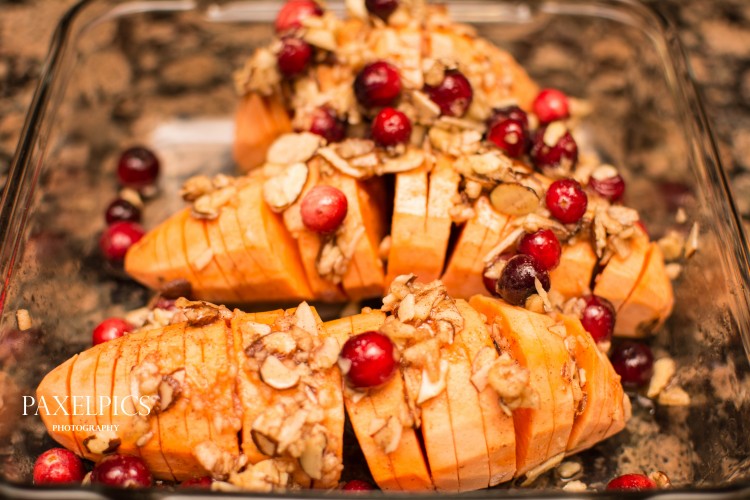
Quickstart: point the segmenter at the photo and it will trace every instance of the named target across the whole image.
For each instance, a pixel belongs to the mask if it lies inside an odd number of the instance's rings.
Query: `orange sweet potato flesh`
[[[566,300],[583,296],[589,292],[592,275],[598,259],[589,239],[582,239],[570,244],[564,244],[559,265],[550,272],[551,290],[557,292]]]
[[[625,257],[614,255],[597,278],[593,293],[609,300],[617,311],[626,301],[635,287],[641,273],[650,247],[648,237],[640,232],[633,240],[630,253]]]
[[[56,426],[70,426],[72,422],[70,416],[72,412],[70,398],[64,398],[70,394],[70,377],[72,369],[79,355],[75,355],[48,373],[41,382],[36,392],[36,398],[40,406],[39,414],[51,437],[61,445],[81,455],[82,451],[72,430],[62,430],[65,428]],[[41,406],[44,400],[46,407]],[[58,398],[60,407],[55,399]]]
[[[283,133],[292,132],[291,122],[280,97],[275,95],[266,98],[255,93],[250,93],[243,98],[238,107],[235,119],[235,139],[233,149],[233,156],[241,171],[247,172],[261,165],[265,162],[267,152],[272,143]]]
[[[508,221],[508,217],[494,210],[486,196],[478,198],[474,206],[475,216],[464,225],[457,243],[448,263],[446,270],[441,279],[452,297],[471,298],[474,294],[487,294],[482,277],[485,265],[485,257],[499,242],[504,229]]]

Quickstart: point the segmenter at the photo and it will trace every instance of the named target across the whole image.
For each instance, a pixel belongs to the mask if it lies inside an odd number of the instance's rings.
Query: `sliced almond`
[[[311,367],[315,370],[332,368],[335,365],[339,357],[340,349],[338,341],[332,337],[326,337],[323,342],[313,353],[311,363]]]
[[[309,169],[305,163],[295,163],[290,165],[278,175],[267,179],[263,185],[263,196],[265,201],[273,211],[279,213],[283,211],[291,205],[299,198],[308,179]]]
[[[321,136],[307,132],[301,133],[291,133],[280,136],[270,147],[267,154],[267,162],[279,165],[291,165],[297,163],[304,163],[312,157],[321,145]]]
[[[322,478],[324,458],[324,455],[327,444],[327,439],[324,434],[319,433],[312,438],[303,451],[299,458],[300,466],[304,472],[314,480],[318,480]]]
[[[424,164],[425,156],[423,152],[418,149],[410,148],[402,155],[385,161],[378,173],[398,173],[410,171],[420,167]]]
[[[163,376],[158,388],[159,401],[158,410],[160,412],[166,411],[182,394],[182,383],[178,380],[182,379],[184,383],[185,370],[183,369],[171,374]]]
[[[294,315],[294,325],[303,330],[311,334],[317,333],[317,323],[312,309],[307,302],[302,302],[296,309]]]
[[[274,439],[255,429],[251,429],[251,437],[253,442],[256,446],[263,454],[271,457],[276,456],[277,452],[277,443]]]
[[[297,345],[292,335],[286,332],[275,332],[262,337],[262,343],[264,348],[270,353],[279,354],[283,356],[287,356],[293,353],[297,349]]]
[[[372,436],[375,441],[386,454],[392,453],[398,448],[403,431],[403,426],[397,417],[392,416],[388,418],[387,424],[372,435]]]
[[[449,364],[447,360],[441,360],[438,380],[434,381],[430,378],[428,370],[425,368],[422,372],[422,379],[416,403],[420,405],[442,393],[446,387],[447,371],[448,373]]]
[[[280,360],[274,356],[268,356],[261,365],[259,374],[264,383],[275,389],[282,390],[292,388],[298,384],[300,377],[297,372],[289,368]]]
[[[112,453],[118,449],[121,443],[121,440],[114,431],[100,431],[93,435],[89,436],[83,440],[83,446],[89,453],[98,454],[107,454]]]
[[[532,189],[517,183],[504,183],[499,185],[491,192],[490,197],[491,202],[494,208],[502,213],[513,216],[523,216],[535,212],[539,207],[539,197]]]

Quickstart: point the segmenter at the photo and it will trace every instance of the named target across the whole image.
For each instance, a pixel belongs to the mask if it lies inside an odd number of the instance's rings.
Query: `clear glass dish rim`
[[[703,145],[697,158],[709,181],[712,198],[719,205],[713,207],[728,215],[722,234],[727,250],[723,255],[727,269],[734,275],[728,277],[737,287],[738,293],[733,294],[739,316],[735,318],[747,357],[750,361],[750,251],[739,214],[732,196],[726,174],[721,164],[714,136],[676,29],[671,20],[659,11],[636,0],[578,0],[571,2],[548,0],[525,0],[525,4],[536,6],[550,14],[607,12],[612,19],[626,23],[614,10],[601,10],[605,5],[627,10],[648,23],[664,45],[668,83],[673,93],[691,113],[685,117],[691,139]],[[32,197],[42,165],[46,144],[40,144],[56,112],[53,94],[60,82],[60,72],[75,22],[86,9],[97,4],[107,4],[108,0],[81,0],[66,12],[57,25],[8,173],[6,184],[0,198],[0,317],[3,311],[7,289],[11,282],[15,261],[31,206]],[[131,497],[122,491],[98,487],[39,487],[7,483],[0,479],[0,498],[109,499]],[[626,496],[632,498],[694,498],[731,499],[750,498],[750,481],[741,481],[720,487],[696,490],[682,489],[634,493],[629,491]],[[565,493],[515,490],[502,492],[503,498],[569,498],[577,496],[603,498],[619,498],[623,493],[593,492],[572,495]],[[161,3],[159,10],[173,11],[194,9],[209,3],[202,0],[144,1],[133,11],[142,12]],[[232,497],[267,498],[316,498],[331,497],[324,492],[304,491],[292,494],[212,493]],[[173,499],[206,497],[206,493],[194,492],[176,493],[150,489],[132,493],[135,497]],[[479,499],[497,497],[500,490],[481,490],[459,496]],[[400,497],[406,494],[376,493],[364,497]],[[446,495],[427,493],[415,495],[424,498],[434,498]],[[353,498],[351,495],[338,494],[334,497]],[[122,15],[134,12],[123,10]]]

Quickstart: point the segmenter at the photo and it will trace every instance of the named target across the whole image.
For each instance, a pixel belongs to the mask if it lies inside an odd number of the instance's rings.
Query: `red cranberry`
[[[292,30],[302,28],[302,22],[305,18],[323,16],[323,9],[314,0],[289,0],[281,9],[278,14],[276,19],[275,26],[277,33],[283,33]]]
[[[112,224],[119,221],[140,222],[141,218],[141,213],[140,209],[128,201],[120,198],[113,201],[108,207],[105,214],[107,224]]]
[[[289,78],[297,76],[305,72],[312,58],[312,47],[306,42],[298,38],[291,37],[287,37],[282,40],[282,46],[278,55],[278,65],[279,69],[284,76]]]
[[[649,383],[653,372],[653,356],[651,350],[647,345],[630,341],[625,341],[615,346],[610,356],[610,360],[616,372],[620,375],[623,386],[631,388],[636,388],[644,386]]]
[[[567,96],[561,91],[554,89],[543,89],[537,96],[534,101],[532,106],[534,112],[541,123],[544,124],[559,120],[563,120],[569,118],[569,109]]]
[[[399,0],[365,0],[365,4],[368,11],[373,15],[385,21],[389,18],[392,13],[396,10],[399,4]]]
[[[657,485],[653,480],[646,476],[641,474],[625,474],[610,481],[607,485],[606,490],[631,490],[636,491],[652,489],[656,489]]]
[[[121,262],[124,258],[129,248],[143,237],[145,233],[144,229],[138,224],[131,222],[116,222],[106,228],[99,240],[99,246],[106,259],[112,262]]]
[[[484,286],[491,295],[500,297],[497,291],[497,284],[500,278],[492,278],[487,276],[487,273],[495,267],[504,266],[507,261],[514,255],[507,252],[497,256],[489,263],[484,268],[482,277]]]
[[[345,137],[346,133],[346,123],[342,120],[338,118],[333,110],[327,107],[322,107],[315,110],[312,115],[312,119],[309,131],[324,138],[330,143],[342,141]]]
[[[373,121],[371,129],[371,134],[374,141],[379,145],[383,147],[388,147],[409,142],[412,130],[412,126],[408,117],[403,113],[392,108],[383,108],[377,115]]]
[[[543,229],[533,233],[524,235],[519,242],[518,249],[519,253],[532,256],[546,269],[550,271],[557,267],[559,263],[562,251],[561,245],[555,234],[550,229]]]
[[[505,266],[497,283],[497,291],[502,298],[507,302],[513,305],[519,306],[523,305],[528,297],[536,293],[535,279],[538,279],[545,291],[549,291],[550,287],[550,281],[548,272],[535,258],[528,255],[519,254],[511,258]]]
[[[33,481],[35,485],[51,484],[78,483],[82,481],[86,473],[81,459],[73,453],[66,449],[62,448],[53,448],[42,453],[35,461],[33,471]]]
[[[530,154],[535,165],[540,169],[544,171],[559,170],[566,172],[570,171],[576,164],[578,159],[578,150],[576,141],[567,129],[561,124],[555,123],[542,128],[533,136]],[[551,130],[548,135],[547,130]]]
[[[117,173],[119,181],[122,185],[140,189],[154,184],[159,174],[160,166],[160,162],[153,152],[143,147],[133,147],[123,152],[118,163]]]
[[[523,125],[520,121],[512,119],[507,119],[495,123],[489,130],[487,138],[499,148],[503,150],[509,157],[514,158],[520,157],[526,151],[526,137]]]
[[[563,179],[553,182],[550,186],[546,194],[546,205],[553,217],[565,224],[577,223],[583,216],[586,212],[588,201],[587,196],[578,182],[572,179]]]
[[[442,82],[434,87],[426,85],[425,89],[431,100],[435,102],[440,108],[443,115],[459,117],[463,116],[469,108],[473,98],[473,89],[468,79],[460,72],[456,70],[447,71]]]
[[[201,476],[203,477],[198,477],[187,480],[180,483],[180,488],[203,489],[210,489],[213,482],[214,482],[212,478],[208,476]]]
[[[345,366],[344,370],[348,382],[352,387],[363,388],[376,387],[388,381],[393,375],[397,367],[393,344],[387,336],[377,331],[370,331],[351,337],[344,345],[341,351],[339,364]]]
[[[359,103],[366,108],[371,108],[387,106],[392,104],[400,94],[401,90],[401,80],[398,70],[392,65],[384,61],[377,61],[366,66],[360,71],[355,80],[354,85],[355,94]]]
[[[341,489],[345,491],[372,491],[376,489],[368,482],[361,480],[351,480],[346,483]]]
[[[595,295],[589,295],[582,298],[585,300],[585,306],[581,314],[581,323],[583,327],[597,343],[609,341],[610,340],[614,329],[616,317],[615,309],[611,302],[605,298]]]
[[[592,176],[589,181],[589,186],[598,194],[611,202],[617,202],[623,198],[625,191],[625,182],[622,176],[616,173],[615,175],[601,179],[598,179]]]
[[[118,454],[104,456],[94,467],[91,474],[91,482],[95,484],[101,484],[106,486],[124,488],[141,488],[150,487],[153,483],[153,478],[146,465],[141,458],[135,456]]]
[[[516,105],[513,105],[502,108],[494,109],[492,115],[487,122],[488,128],[491,128],[495,123],[509,119],[515,120],[521,123],[525,133],[528,133],[528,116],[526,112]]]
[[[133,330],[133,326],[126,321],[120,318],[108,318],[101,322],[93,331],[92,340],[93,345],[97,345],[123,336]]]
[[[332,233],[338,229],[346,217],[348,209],[348,202],[346,197],[343,192],[334,187],[325,185],[319,185],[310,190],[304,197],[301,204],[301,214],[303,224],[311,231],[324,234]]]

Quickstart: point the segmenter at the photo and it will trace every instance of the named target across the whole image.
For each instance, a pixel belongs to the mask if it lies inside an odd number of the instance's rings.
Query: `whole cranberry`
[[[464,115],[471,104],[473,97],[473,89],[468,79],[460,72],[456,70],[451,70],[446,72],[443,80],[438,86],[426,86],[425,89],[431,100],[439,106],[443,115],[449,116],[460,117]]]
[[[326,185],[318,185],[311,189],[304,197],[301,204],[301,211],[302,221],[306,228],[314,232],[324,234],[328,234],[336,231],[343,222],[347,214],[348,208],[348,202],[346,197],[343,192],[334,187]]]
[[[129,455],[117,454],[104,456],[94,467],[91,474],[91,482],[95,484],[101,484],[106,486],[122,488],[143,488],[150,487],[153,483],[153,478],[144,461],[139,457]]]
[[[145,233],[144,229],[138,224],[131,222],[116,222],[105,229],[100,238],[99,243],[100,248],[106,259],[114,263],[122,262],[129,248],[143,237]]]
[[[513,305],[520,306],[524,304],[526,299],[537,292],[535,280],[538,279],[544,290],[549,292],[550,286],[550,281],[548,272],[535,258],[528,255],[520,254],[509,259],[502,272],[497,284],[497,292],[505,301]]]
[[[325,107],[319,107],[313,113],[309,131],[326,139],[327,143],[340,142],[345,138],[346,132],[346,123],[335,115],[337,114],[331,108]]]
[[[373,15],[387,22],[387,21],[390,16],[399,6],[399,0],[365,0],[365,4],[368,11]]]
[[[527,112],[515,105],[494,109],[491,116],[487,121],[488,128],[491,128],[495,123],[509,119],[515,120],[521,123],[526,134],[528,134],[529,125]]]
[[[374,141],[379,145],[383,147],[389,147],[407,143],[410,138],[412,130],[412,126],[408,117],[403,113],[392,108],[384,108],[378,113],[373,121],[371,129],[371,135]]]
[[[499,297],[499,294],[497,290],[497,284],[499,280],[499,276],[502,271],[501,269],[514,254],[507,252],[497,256],[489,263],[484,268],[482,277],[484,286],[491,295]],[[497,275],[498,277],[495,278],[487,276],[490,272],[493,276]]]
[[[610,360],[615,371],[620,375],[623,386],[631,388],[636,388],[644,386],[649,383],[653,372],[653,355],[649,347],[644,344],[631,341],[626,341],[619,344],[615,345],[610,355]]]
[[[572,179],[562,179],[554,182],[550,185],[546,194],[546,203],[547,207],[554,218],[565,224],[577,223],[583,216],[586,212],[588,204],[588,199],[586,194],[578,182]]]
[[[394,345],[388,336],[376,331],[370,331],[352,337],[348,339],[341,350],[339,362],[349,384],[357,388],[367,388],[379,386],[388,381],[394,374],[397,368],[397,362],[394,351]]]
[[[375,490],[372,484],[366,481],[360,480],[351,480],[346,483],[341,489],[345,491],[371,491]]]
[[[277,60],[279,69],[284,76],[290,78],[298,76],[306,71],[312,58],[312,47],[306,42],[298,38],[290,37],[285,37],[282,41],[282,45],[277,57]]]
[[[607,485],[606,490],[631,490],[636,491],[652,489],[656,489],[657,485],[653,480],[646,476],[641,474],[625,474],[610,481]]]
[[[180,483],[180,488],[201,489],[210,489],[214,481],[211,477],[207,476],[202,476],[189,479]]]
[[[517,158],[524,154],[527,146],[526,137],[523,125],[520,121],[512,119],[507,119],[497,122],[490,127],[487,137],[490,141],[512,158]]]
[[[323,10],[319,4],[312,0],[289,0],[280,10],[277,16],[275,23],[276,32],[280,34],[292,30],[302,28],[302,22],[305,18],[312,17],[318,17],[323,15]]]
[[[578,158],[578,150],[576,141],[564,125],[560,122],[556,122],[540,129],[533,135],[530,154],[533,161],[536,166],[543,171],[550,173],[554,173],[557,171],[568,172],[576,165]]]
[[[126,321],[120,318],[107,318],[94,328],[92,336],[92,344],[97,345],[123,336],[133,330],[133,326]]]
[[[541,123],[544,124],[559,120],[563,120],[569,118],[569,109],[567,96],[562,92],[556,89],[543,89],[537,96],[534,101],[532,107],[534,112]]]
[[[602,178],[597,178],[596,176],[592,176],[589,181],[589,186],[598,194],[611,202],[617,202],[623,198],[625,191],[625,182],[622,176],[615,172],[614,175]]]
[[[154,184],[158,178],[160,167],[160,162],[153,152],[143,147],[133,147],[123,152],[118,162],[117,173],[120,184],[133,188],[140,189]]]
[[[387,106],[391,105],[398,97],[401,91],[401,79],[398,70],[392,65],[384,61],[379,61],[366,65],[358,74],[354,83],[354,88],[355,94],[359,103],[366,108],[371,108]]]
[[[120,198],[118,198],[111,202],[105,213],[105,217],[107,224],[112,224],[116,222],[126,221],[139,223],[141,219],[141,213],[140,209],[128,201]]]
[[[518,248],[519,253],[532,256],[547,270],[551,271],[559,265],[562,250],[560,242],[554,233],[548,229],[543,229],[533,233],[527,234],[522,237],[519,243]]]
[[[612,303],[605,298],[595,295],[588,295],[583,298],[585,305],[581,315],[581,323],[583,327],[592,337],[596,343],[605,342],[610,340],[614,329],[616,318],[616,312]]]
[[[35,485],[74,483],[80,483],[83,479],[86,473],[81,459],[69,450],[62,448],[54,448],[44,452],[35,460],[33,471],[33,481]]]

